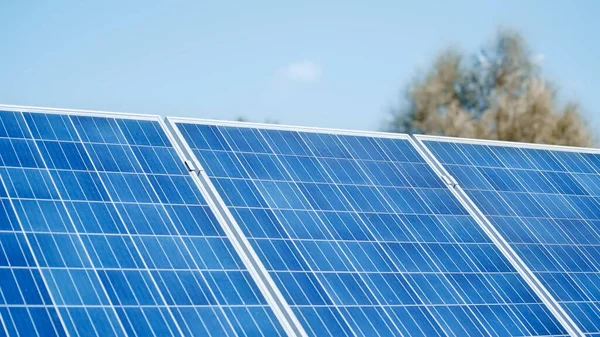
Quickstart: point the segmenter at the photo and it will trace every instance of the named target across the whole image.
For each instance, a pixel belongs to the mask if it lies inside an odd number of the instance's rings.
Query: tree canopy
[[[403,102],[390,109],[391,118],[387,120],[384,129],[393,132],[418,133],[462,137],[590,147],[593,143],[591,134],[582,116],[580,106],[575,102],[559,103],[555,86],[542,76],[540,62],[532,53],[523,37],[517,32],[502,29],[490,44],[474,55],[466,55],[454,49],[448,49],[441,53],[429,71],[419,75],[406,89]]]

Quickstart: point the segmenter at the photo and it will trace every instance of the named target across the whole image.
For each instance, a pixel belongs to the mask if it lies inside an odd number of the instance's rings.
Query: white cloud
[[[310,61],[301,61],[299,62],[292,63],[282,68],[281,73],[285,78],[292,81],[303,82],[313,82],[318,80],[321,76],[321,67],[314,62]]]
[[[537,54],[533,56],[532,62],[537,65],[541,65],[543,62],[545,58],[545,54]]]

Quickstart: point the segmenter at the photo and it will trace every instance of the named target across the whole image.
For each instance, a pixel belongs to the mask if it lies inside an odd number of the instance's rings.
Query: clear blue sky
[[[82,2],[56,0],[52,1],[3,1],[0,7],[0,103],[160,114],[206,118],[232,119],[240,115],[259,122],[269,118],[288,124],[357,129],[376,129],[385,114],[385,110],[420,67],[426,67],[442,46],[455,45],[472,52],[488,41],[499,25],[520,29],[530,41],[535,52],[544,55],[543,64],[547,75],[558,83],[565,98],[578,98],[594,126],[600,126],[600,47],[598,43],[600,2],[590,1],[387,1],[299,1],[286,3],[277,1],[214,2],[200,1],[110,1]]]

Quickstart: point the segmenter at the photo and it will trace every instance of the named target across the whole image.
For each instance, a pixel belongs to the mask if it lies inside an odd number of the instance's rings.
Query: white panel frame
[[[165,119],[167,124],[180,123],[184,123],[202,125],[239,127],[248,128],[256,128],[270,130],[292,131],[303,132],[321,133],[339,135],[360,136],[386,138],[403,139],[410,140],[411,138],[408,134],[373,131],[353,130],[329,128],[302,126],[297,126],[281,124],[256,123],[252,122],[243,122],[208,119],[181,117],[177,117],[167,116]]]
[[[496,140],[474,139],[455,137],[424,135],[412,135],[419,141],[432,141],[447,142],[467,144],[480,145],[499,146],[520,148],[545,150],[569,152],[588,153],[600,153],[600,148],[577,147],[560,145],[554,145],[534,143],[517,142]]]
[[[80,116],[112,118],[131,119],[136,119],[156,121],[160,121],[163,119],[158,115],[117,112],[91,110],[65,109],[60,108],[38,107],[14,105],[4,105],[0,104],[0,111],[25,112],[53,114],[71,115]]]
[[[567,146],[536,144],[502,141],[473,139],[424,135],[413,135],[419,151],[432,167],[437,167],[438,171],[443,174],[439,176],[444,180],[448,179],[453,182],[449,187],[452,192],[461,203],[476,220],[482,228],[535,292],[572,336],[585,336],[582,331],[569,315],[506,240],[456,181],[426,145],[425,141],[433,141],[480,145],[499,146],[529,149],[534,149],[584,153],[600,153],[600,149],[571,147]]]

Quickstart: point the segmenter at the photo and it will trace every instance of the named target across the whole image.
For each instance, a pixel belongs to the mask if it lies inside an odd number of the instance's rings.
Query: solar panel
[[[0,336],[279,336],[287,334],[223,230],[164,129],[159,117],[57,112],[0,111]]]
[[[449,138],[421,137],[423,143],[454,178],[473,202],[527,266],[586,335],[600,335],[600,198],[600,153],[596,150],[508,143],[459,140]]]
[[[314,336],[481,336],[532,336],[567,335],[565,329],[417,151],[407,136],[317,130],[168,118],[170,124],[199,170],[199,178],[219,195],[223,218],[240,230],[307,334]]]

